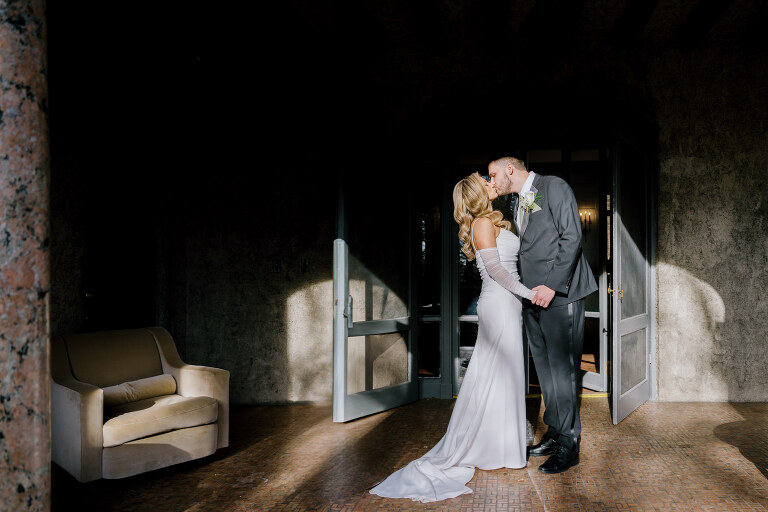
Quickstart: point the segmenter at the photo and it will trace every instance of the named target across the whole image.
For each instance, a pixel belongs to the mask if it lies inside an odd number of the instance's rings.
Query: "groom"
[[[543,419],[549,428],[539,443],[529,448],[529,454],[535,456],[551,455],[538,469],[544,473],[559,473],[579,463],[580,426],[579,409],[580,366],[583,344],[585,297],[599,288],[581,249],[581,224],[574,193],[565,181],[557,177],[539,175],[528,171],[521,160],[509,156],[492,161],[488,166],[491,181],[500,195],[519,194],[513,204],[514,216],[520,238],[519,262],[521,281],[528,287],[538,291],[532,301],[524,301],[523,323],[541,387],[545,409]]]

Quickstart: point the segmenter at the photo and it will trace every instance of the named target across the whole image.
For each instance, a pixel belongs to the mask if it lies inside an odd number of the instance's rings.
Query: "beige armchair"
[[[53,337],[51,348],[51,417],[53,461],[81,482],[121,478],[206,456],[228,445],[229,417],[229,372],[223,369],[185,364],[180,358],[171,334],[162,327],[87,333]]]

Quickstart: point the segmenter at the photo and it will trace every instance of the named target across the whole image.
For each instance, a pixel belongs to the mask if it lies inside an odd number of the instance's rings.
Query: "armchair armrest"
[[[99,387],[70,378],[59,382],[51,379],[51,411],[52,459],[81,482],[88,482],[102,477],[103,422],[103,391]]]
[[[217,425],[218,425],[218,437],[217,448],[222,448],[228,446],[229,423],[229,382],[230,372],[226,370],[209,366],[191,365],[184,363],[179,356],[174,342],[169,332],[161,327],[155,327],[148,329],[154,336],[158,346],[164,373],[170,374],[176,379],[178,395],[187,396],[207,396],[215,398],[218,402],[219,406]]]
[[[218,437],[217,448],[222,448],[228,446],[229,421],[229,371],[212,367],[193,365],[184,365],[179,368],[173,368],[171,372],[177,382],[177,392],[183,396],[206,396],[215,398],[219,403],[218,420]]]

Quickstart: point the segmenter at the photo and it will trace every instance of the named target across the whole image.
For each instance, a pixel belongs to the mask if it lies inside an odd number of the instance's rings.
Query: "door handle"
[[[614,292],[618,292],[618,295],[620,300],[623,299],[623,289],[613,289],[609,287],[607,290],[608,294],[612,294]]]
[[[348,295],[347,300],[347,304],[344,310],[344,315],[347,319],[347,327],[351,329],[353,326],[353,297],[350,295]]]

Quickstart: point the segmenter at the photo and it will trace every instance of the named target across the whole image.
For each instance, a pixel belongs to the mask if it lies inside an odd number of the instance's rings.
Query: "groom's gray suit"
[[[535,306],[529,301],[524,301],[523,322],[542,392],[545,409],[543,420],[549,427],[546,436],[552,437],[565,447],[578,449],[581,429],[579,414],[580,365],[583,345],[584,315],[584,298],[598,288],[592,272],[581,250],[582,232],[576,199],[570,186],[561,178],[534,174],[531,190],[542,197],[538,202],[542,210],[522,214],[520,229],[519,269],[522,282],[529,288],[539,285],[546,285],[557,293],[546,309]],[[513,206],[517,217],[517,201]]]

